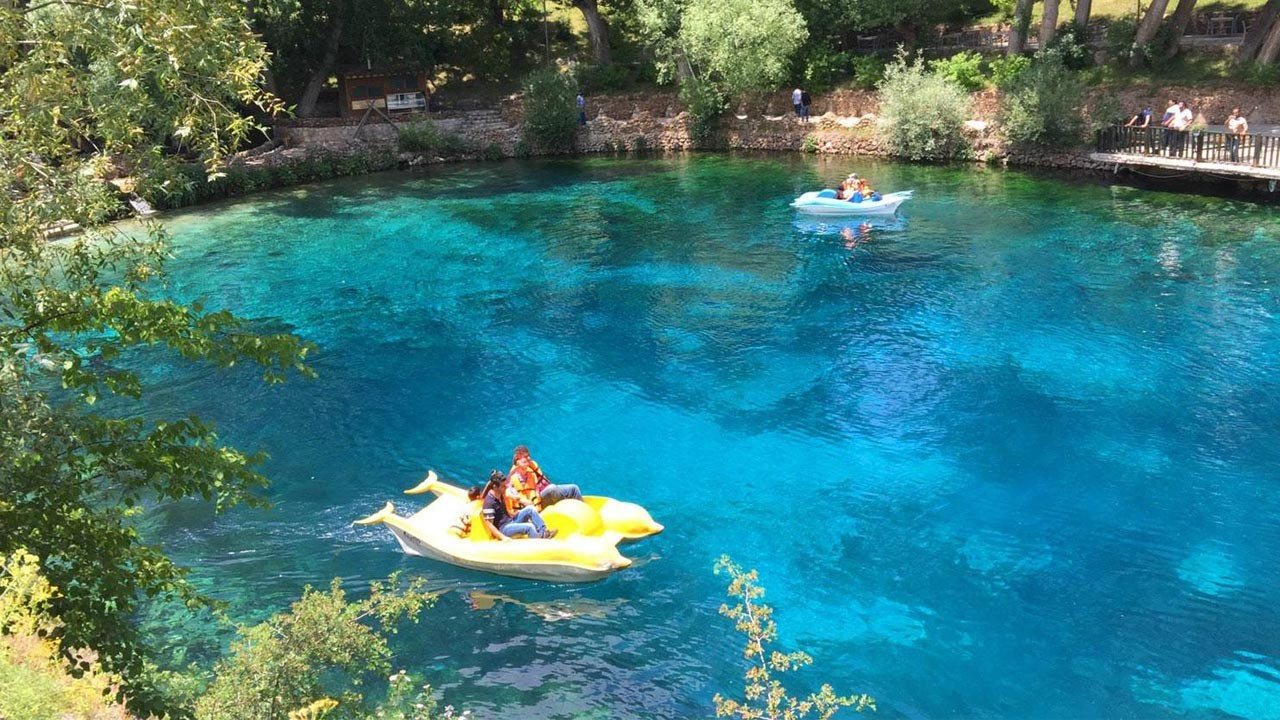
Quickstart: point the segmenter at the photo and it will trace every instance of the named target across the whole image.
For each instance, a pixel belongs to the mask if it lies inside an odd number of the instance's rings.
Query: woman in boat
[[[531,538],[554,538],[557,530],[547,528],[536,507],[529,503],[518,510],[507,492],[509,478],[504,478],[498,470],[492,470],[483,501],[481,517],[487,530],[493,538],[502,541],[508,541],[514,537],[523,536]]]

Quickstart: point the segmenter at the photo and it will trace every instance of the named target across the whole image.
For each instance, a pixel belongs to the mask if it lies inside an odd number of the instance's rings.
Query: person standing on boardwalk
[[[794,88],[792,95],[792,102],[795,114],[797,118],[802,118],[803,104],[802,106],[803,93],[800,88]]]
[[[1238,156],[1239,148],[1243,139],[1248,133],[1248,121],[1241,113],[1240,108],[1234,108],[1227,120],[1228,137],[1226,142],[1231,162],[1239,162]]]
[[[810,93],[807,90],[803,90],[801,96],[801,118],[806,124],[809,120],[810,115],[811,99]]]
[[[587,121],[585,110],[585,99],[581,92],[579,92],[576,97],[576,105],[578,112],[578,119],[579,125],[585,125]]]

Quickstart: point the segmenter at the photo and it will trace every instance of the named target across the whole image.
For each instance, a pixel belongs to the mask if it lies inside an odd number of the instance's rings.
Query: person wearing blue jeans
[[[536,508],[531,505],[516,510],[506,502],[506,479],[496,470],[491,473],[490,482],[485,486],[481,517],[492,538],[506,542],[515,537],[523,536],[531,538],[554,538],[557,531],[548,528]]]
[[[531,502],[535,500],[540,508],[546,508],[562,500],[569,499],[582,500],[583,496],[577,484],[553,484],[542,471],[537,462],[532,459],[527,446],[519,445],[513,450],[513,463],[508,473],[508,480],[515,493],[521,495]]]

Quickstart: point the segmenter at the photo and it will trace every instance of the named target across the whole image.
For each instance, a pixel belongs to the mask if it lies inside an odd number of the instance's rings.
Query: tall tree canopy
[[[305,345],[294,336],[255,334],[253,324],[228,313],[169,301],[155,289],[166,251],[158,228],[138,238],[103,225],[121,205],[101,178],[111,167],[161,181],[177,182],[172,163],[181,158],[203,161],[210,170],[254,128],[241,109],[252,104],[271,112],[275,104],[256,87],[267,55],[248,28],[240,0],[99,0],[93,3],[0,3],[0,265],[0,555],[24,546],[41,558],[49,579],[62,593],[50,603],[63,621],[63,648],[93,647],[107,669],[125,674],[132,709],[142,715],[162,708],[143,680],[148,656],[130,619],[145,597],[170,596],[197,603],[199,599],[159,548],[145,544],[129,519],[142,502],[193,497],[211,500],[220,509],[251,500],[266,480],[251,470],[255,457],[222,445],[209,426],[192,417],[147,422],[134,416],[127,403],[144,391],[142,379],[126,362],[142,350],[227,367],[244,362],[260,364],[272,381],[304,368]],[[87,230],[74,241],[48,242],[48,229],[71,220]],[[115,413],[96,411],[103,397],[115,398]]]

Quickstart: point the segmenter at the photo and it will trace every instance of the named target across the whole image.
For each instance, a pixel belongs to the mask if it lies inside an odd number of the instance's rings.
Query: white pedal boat
[[[865,200],[858,202],[836,199],[834,190],[823,190],[804,193],[791,203],[791,207],[801,212],[816,215],[838,216],[849,215],[886,215],[894,213],[903,202],[912,198],[913,190],[885,194],[878,200]]]

